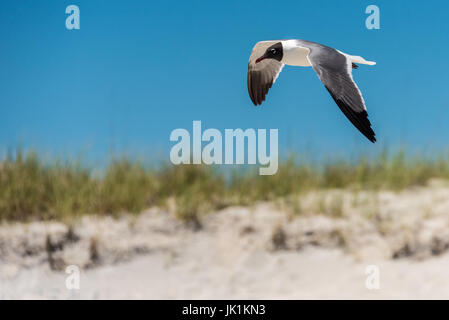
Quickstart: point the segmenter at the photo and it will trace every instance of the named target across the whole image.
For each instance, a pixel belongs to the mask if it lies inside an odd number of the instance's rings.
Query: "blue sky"
[[[170,146],[169,135],[174,128],[186,128],[191,131],[193,120],[201,120],[204,128],[279,128],[280,154],[290,150],[315,152],[321,155],[342,155],[355,152],[375,152],[386,146],[406,145],[413,149],[428,151],[445,148],[449,137],[449,92],[446,88],[449,81],[447,3],[443,1],[248,1],[157,1],[41,0],[37,1],[3,0],[0,6],[0,153],[21,145],[54,155],[80,155],[100,161],[112,152],[168,159]],[[354,77],[364,95],[378,142],[374,145],[364,138],[349,122],[334,103],[311,68],[286,67],[261,107],[253,107],[247,93],[246,82],[247,62],[253,45],[259,40],[299,38],[318,42],[377,62],[377,66],[362,66],[354,72]],[[68,31],[65,27],[65,8],[71,4],[79,5],[81,13],[81,29]],[[365,26],[365,7],[374,3],[380,8],[381,30],[368,30]]]

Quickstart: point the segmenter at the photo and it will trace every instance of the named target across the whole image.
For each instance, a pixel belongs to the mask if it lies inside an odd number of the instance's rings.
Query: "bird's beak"
[[[264,55],[262,56],[257,59],[256,59],[255,63],[258,63],[263,60],[266,59],[266,56]]]

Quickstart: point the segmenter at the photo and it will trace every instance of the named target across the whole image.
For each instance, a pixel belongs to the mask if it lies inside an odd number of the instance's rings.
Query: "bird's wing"
[[[372,142],[376,142],[375,134],[371,127],[364,100],[360,91],[353,79],[352,74],[352,63],[347,56],[329,47],[320,47],[318,48],[313,48],[309,54],[308,58],[313,68],[324,85],[340,109],[356,128]]]
[[[260,105],[265,99],[265,97],[271,87],[276,80],[284,65],[283,63],[273,59],[265,59],[256,64],[256,59],[263,55],[267,48],[280,41],[261,41],[256,44],[253,49],[249,60],[248,67],[247,83],[249,95],[254,105]]]

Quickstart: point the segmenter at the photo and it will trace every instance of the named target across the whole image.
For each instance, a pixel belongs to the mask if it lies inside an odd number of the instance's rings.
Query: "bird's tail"
[[[370,65],[375,65],[376,63],[377,62],[369,61],[365,60],[363,57],[359,56],[357,56],[347,55],[351,61],[351,62],[356,63]]]

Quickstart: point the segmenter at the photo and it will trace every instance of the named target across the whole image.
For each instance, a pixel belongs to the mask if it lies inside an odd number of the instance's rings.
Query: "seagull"
[[[296,39],[290,40],[282,40],[260,41],[253,48],[248,65],[247,83],[249,95],[255,106],[260,105],[265,99],[266,95],[279,75],[284,65],[312,67],[342,112],[361,133],[372,142],[376,141],[375,134],[371,127],[363,97],[352,76],[352,70],[359,67],[354,63],[372,65],[376,62],[368,61],[361,57],[347,54],[333,48],[314,42]]]

